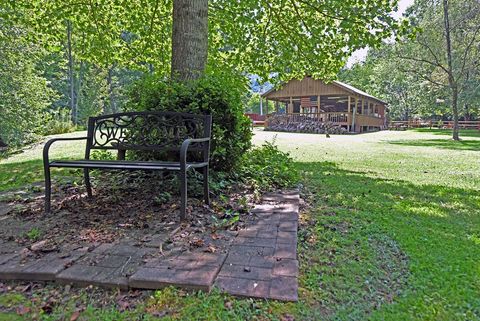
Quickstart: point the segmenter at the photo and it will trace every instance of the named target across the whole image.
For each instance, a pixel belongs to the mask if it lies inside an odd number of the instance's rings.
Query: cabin
[[[304,122],[324,124],[341,129],[345,132],[354,133],[385,129],[387,125],[386,119],[387,109],[387,103],[373,96],[350,85],[337,81],[327,83],[307,76],[301,80],[291,80],[278,89],[273,88],[261,95],[266,101],[267,108],[269,100],[274,102],[275,109],[272,114],[267,111],[266,128],[276,115],[283,117],[286,123],[300,123]]]

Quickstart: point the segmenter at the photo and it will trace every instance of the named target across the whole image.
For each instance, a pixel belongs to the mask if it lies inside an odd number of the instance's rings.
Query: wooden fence
[[[407,121],[390,121],[388,128],[394,130],[398,130],[412,128],[440,128],[449,129],[453,128],[454,121],[435,121],[413,120]],[[459,128],[464,129],[476,129],[480,130],[480,121],[458,121]]]

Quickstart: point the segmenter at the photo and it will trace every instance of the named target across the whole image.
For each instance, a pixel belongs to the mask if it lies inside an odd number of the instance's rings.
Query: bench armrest
[[[73,137],[71,138],[55,138],[51,139],[44,145],[43,152],[43,156],[44,164],[47,164],[49,161],[49,151],[52,144],[58,141],[67,141],[82,140],[86,140],[89,138],[87,137]]]
[[[182,143],[180,151],[180,161],[181,167],[185,168],[187,159],[187,155],[188,147],[193,143],[205,143],[210,142],[211,138],[209,136],[205,138],[187,139]],[[206,150],[206,155],[204,155],[204,161],[208,162],[209,146],[207,146],[208,150]]]

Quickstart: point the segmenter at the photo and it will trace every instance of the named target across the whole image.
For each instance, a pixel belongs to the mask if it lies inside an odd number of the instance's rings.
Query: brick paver
[[[148,235],[142,243],[126,238],[116,243],[90,244],[73,248],[66,245],[58,251],[39,255],[27,250],[12,242],[0,244],[0,280],[8,279],[42,281],[53,281],[84,286],[93,285],[126,289],[130,288],[155,289],[171,286],[208,291],[215,285],[222,291],[239,296],[266,298],[288,301],[298,301],[298,285],[297,236],[299,205],[299,196],[297,191],[282,193],[265,194],[262,204],[255,207],[252,212],[256,217],[255,223],[243,230],[239,231],[227,253],[179,252],[157,255],[169,235]]]
[[[154,251],[154,249],[148,248],[141,248],[128,243],[113,243],[109,244],[103,244],[81,258],[75,262],[75,264],[61,272],[56,277],[57,281],[64,284],[67,283],[84,286],[85,285],[94,285],[111,288],[119,288],[126,289],[129,285],[129,277],[135,273],[140,266],[144,265],[143,260],[144,256]]]
[[[26,258],[20,253],[2,255],[2,258],[10,258],[7,260],[0,260],[0,279],[7,280],[47,281],[52,281],[56,279],[56,275],[88,252],[88,247],[81,248],[72,250],[66,249],[65,252],[57,253],[56,252],[47,254],[39,259],[31,258]]]
[[[264,196],[264,204],[257,206],[252,212],[259,217],[255,224],[239,232],[229,253],[216,281],[216,286],[223,291],[235,295],[249,297],[268,298],[286,301],[298,301],[298,285],[297,237],[299,202],[298,192],[290,192],[288,193],[277,193]]]
[[[226,258],[226,254],[200,253],[184,253],[165,259],[159,259],[149,262],[139,269],[129,278],[129,285],[134,288],[157,289],[169,286],[178,286],[183,288],[210,291],[217,275]]]

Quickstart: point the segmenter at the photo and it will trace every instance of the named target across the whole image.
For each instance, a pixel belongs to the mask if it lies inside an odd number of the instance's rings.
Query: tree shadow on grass
[[[441,135],[452,136],[452,130],[450,129],[445,129],[431,128],[433,129],[427,128],[419,128],[415,129],[411,129],[412,131],[424,133],[428,133],[436,135]],[[480,137],[480,130],[474,129],[460,129],[459,132],[460,137]]]
[[[33,183],[39,182],[44,180],[44,176],[43,161],[39,159],[13,163],[0,163],[0,192],[8,191],[19,188],[29,186]],[[53,175],[64,176],[77,176],[81,178],[80,170],[76,169],[56,168],[52,168]]]
[[[29,161],[14,163],[4,163],[0,164],[0,191],[4,191],[13,189],[21,187],[31,183],[39,181],[43,179],[43,162],[40,160],[33,160]]]
[[[422,147],[431,147],[443,149],[454,150],[461,150],[480,151],[480,140],[465,140],[457,141],[446,139],[421,139],[419,140],[404,140],[388,141],[389,144],[409,146]]]
[[[318,307],[322,319],[348,320],[357,319],[375,319],[392,319],[392,315],[408,315],[413,310],[420,319],[440,317],[440,319],[453,319],[459,314],[480,317],[480,298],[476,295],[478,280],[478,259],[480,255],[480,194],[475,190],[429,185],[415,185],[410,182],[372,178],[367,173],[344,170],[329,162],[299,163],[299,168],[303,171],[306,185],[314,194],[315,206],[308,218],[310,223],[300,239],[302,276],[300,282],[306,294]],[[315,302],[315,298],[322,298],[321,302]]]

